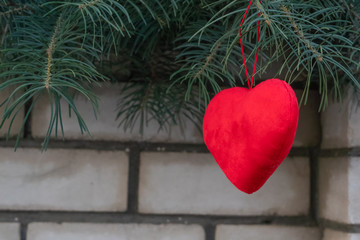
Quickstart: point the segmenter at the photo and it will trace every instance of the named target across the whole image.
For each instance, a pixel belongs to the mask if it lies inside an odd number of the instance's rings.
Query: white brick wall
[[[171,132],[162,131],[158,132],[158,126],[154,123],[149,123],[149,126],[145,129],[143,137],[141,134],[137,126],[131,133],[130,129],[124,132],[123,127],[118,127],[119,121],[115,121],[117,113],[117,105],[121,89],[119,85],[114,85],[105,87],[94,90],[99,97],[99,111],[97,120],[95,119],[93,109],[87,100],[80,96],[76,99],[75,103],[79,111],[87,124],[92,136],[82,136],[80,133],[77,121],[74,115],[69,120],[68,115],[68,107],[64,103],[62,108],[65,136],[68,139],[81,139],[104,140],[137,141],[172,142],[203,143],[202,135],[189,120],[186,123],[186,128],[184,134],[183,134],[178,126],[173,127]],[[46,134],[47,129],[50,119],[50,108],[45,95],[34,108],[32,122],[32,132],[34,137],[43,138]]]
[[[336,231],[328,229],[327,228],[324,232],[324,236],[322,240],[360,240],[360,234],[358,233],[349,233]]]
[[[360,224],[360,184],[359,186],[360,178],[360,157],[343,157],[341,158],[326,158],[320,159],[320,171],[319,186],[320,216],[327,219],[345,223]]]
[[[323,131],[322,148],[338,148],[347,147],[360,146],[360,110],[357,106],[358,100],[354,98],[354,91],[352,87],[347,89],[347,96],[344,96],[343,102],[339,102],[329,101],[329,105],[324,113],[322,113],[322,123]]]
[[[128,157],[124,152],[114,151],[74,150],[57,149],[49,150],[45,153],[41,153],[38,149],[19,149],[15,154],[12,148],[0,148],[0,192],[2,193],[0,199],[0,209],[25,210],[40,210],[95,211],[122,211],[126,209],[127,193]]]
[[[20,240],[20,233],[19,224],[15,223],[0,223],[0,240]]]
[[[360,184],[360,157],[342,156],[338,157],[334,157],[328,158],[321,158],[319,162],[319,217],[337,222],[342,225],[351,224],[360,224]],[[322,145],[323,149],[360,147],[360,112],[357,107],[358,101],[355,97],[352,87],[346,89],[346,95],[341,103],[330,101],[329,106],[322,115],[322,126],[323,130]],[[325,229],[323,240],[360,240],[360,234],[355,234]]]
[[[27,240],[204,240],[205,235],[203,230],[200,226],[194,225],[161,225],[139,224],[75,224],[66,223],[62,224],[40,223],[34,223],[29,225]]]
[[[115,140],[126,141],[141,141],[164,142],[175,142],[198,143],[203,143],[202,133],[200,133],[192,122],[187,120],[183,134],[178,126],[173,126],[169,133],[163,130],[159,132],[156,123],[150,123],[144,132],[143,137],[139,132],[138,126],[131,132],[130,130],[124,131],[122,127],[118,128],[119,121],[115,121],[116,116],[117,102],[120,93],[121,85],[113,85],[94,90],[99,97],[99,109],[98,120],[95,119],[91,105],[83,97],[78,97],[75,101],[79,111],[82,115],[90,130],[92,136],[81,136],[77,122],[76,117],[68,118],[68,110],[66,105],[63,106],[63,119],[65,131],[65,138],[70,139]],[[309,97],[308,104],[300,108],[300,119],[297,132],[293,146],[312,146],[317,144],[320,138],[319,121],[319,115],[317,111],[318,99],[318,95],[311,92]],[[32,128],[33,136],[41,138],[45,136],[49,121],[50,109],[45,95],[35,107],[33,115]],[[300,100],[301,95],[301,91],[295,91]]]
[[[285,226],[273,226],[251,225],[219,225],[216,230],[216,236],[215,240],[272,240],[320,240],[320,232],[318,228],[303,227]]]
[[[210,154],[189,153],[143,152],[140,157],[139,201],[138,205],[140,213],[153,214],[185,214],[214,215],[259,216],[263,215],[300,216],[309,215],[310,185],[309,159],[304,157],[287,158],[261,190],[252,195],[245,194],[236,189],[226,178]],[[108,151],[51,149],[42,154],[38,149],[20,149],[15,154],[11,148],[0,148],[0,207],[0,211],[17,210],[76,211],[114,212],[126,210],[128,189],[128,155],[121,151]],[[96,240],[158,239],[163,240],[205,240],[204,230],[200,225],[167,224],[163,225],[143,224],[140,215],[135,215],[140,217],[139,224],[41,223],[30,223],[27,234],[27,240],[75,240],[79,239]],[[360,224],[360,157],[326,157],[319,159],[319,198],[318,211],[321,218],[338,222],[339,226],[350,224]],[[174,128],[170,135],[165,132],[157,133],[157,127],[150,125],[142,137],[136,129],[132,132],[119,129],[115,121],[117,100],[120,89],[118,85],[95,90],[100,98],[98,121],[94,117],[90,106],[82,97],[76,100],[93,136],[89,137],[80,136],[76,118],[66,119],[67,108],[64,106],[65,137],[69,139],[84,139],[99,140],[203,143],[201,133],[194,131],[194,124],[187,125],[185,137],[181,136],[179,128]],[[255,240],[259,239],[274,240],[292,239],[297,240],[360,240],[360,233],[348,233],[325,229],[322,237],[318,228],[295,226],[263,225],[220,225],[216,226],[216,240]],[[340,104],[331,102],[326,112],[322,114],[322,149],[360,147],[360,109],[356,110],[351,94]],[[294,143],[295,147],[317,146],[320,138],[320,115],[317,111],[318,96],[311,92],[308,104],[300,108],[299,125]],[[39,102],[33,114],[32,130],[35,137],[43,138],[49,121],[49,106],[44,102]],[[0,240],[19,240],[19,224],[0,223]],[[22,120],[23,115],[14,122],[17,129]],[[6,125],[0,132],[0,139],[7,128]],[[296,91],[298,99],[302,93]],[[3,92],[0,99],[5,97]]]
[[[23,120],[24,116],[24,112],[22,109],[18,114],[15,120],[14,120],[10,134],[10,136],[14,136],[18,134],[19,129],[20,130]],[[11,118],[10,120],[8,119],[0,130],[0,138],[2,138],[6,136],[10,124]],[[5,90],[0,91],[0,103],[2,103],[11,93],[9,89],[5,89]],[[3,106],[1,107],[0,108],[0,123],[1,125],[3,115],[4,113],[4,106]]]
[[[237,189],[230,183],[217,165],[215,161],[210,154],[170,153],[141,153],[139,197],[139,211],[145,213],[178,213],[201,214],[234,215],[260,215],[264,214],[269,215],[275,214],[282,215],[303,215],[308,214],[309,206],[309,171],[308,160],[305,158],[293,158],[285,159],[283,163],[261,190],[251,195],[243,193]]]

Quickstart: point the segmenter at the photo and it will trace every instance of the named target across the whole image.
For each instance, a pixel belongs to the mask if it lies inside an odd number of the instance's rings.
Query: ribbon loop
[[[241,36],[241,26],[242,26],[246,16],[252,3],[252,0],[250,0],[250,2],[246,10],[240,25],[239,32],[240,42],[242,53],[243,60],[244,64],[245,71],[247,79],[247,81],[249,89],[252,89],[253,85],[254,78],[255,74],[257,61],[258,57],[259,47],[257,49],[254,64],[253,71],[251,79],[251,83],[250,81],[247,68],[245,56],[242,39]],[[260,36],[260,20],[258,20],[258,25],[257,38],[257,42],[259,42]],[[258,14],[259,18],[260,16],[260,11]]]

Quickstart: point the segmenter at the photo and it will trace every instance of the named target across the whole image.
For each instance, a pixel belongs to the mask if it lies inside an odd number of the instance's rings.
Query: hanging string
[[[247,81],[249,89],[252,89],[253,85],[254,78],[255,74],[257,61],[258,57],[259,47],[257,49],[255,59],[252,76],[251,79],[251,83],[250,81],[247,68],[245,56],[242,39],[241,36],[241,26],[242,26],[246,16],[252,3],[252,0],[250,0],[250,2],[247,8],[240,25],[239,32],[240,42],[242,53],[245,71],[247,79]],[[257,42],[259,42],[260,36],[260,20],[258,20],[257,40]],[[260,16],[260,11],[258,14],[259,18]]]

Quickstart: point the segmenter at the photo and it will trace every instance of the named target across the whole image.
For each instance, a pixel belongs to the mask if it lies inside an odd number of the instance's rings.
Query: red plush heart
[[[203,128],[203,132],[205,143],[220,167],[231,182],[239,189],[244,192],[249,194],[254,192],[261,188],[267,180],[286,157],[290,150],[295,136],[298,120],[299,113],[297,99],[293,90],[286,82],[278,79],[270,79],[259,84],[250,90],[245,88],[236,87],[224,90],[217,94],[211,101],[208,106],[204,117]]]

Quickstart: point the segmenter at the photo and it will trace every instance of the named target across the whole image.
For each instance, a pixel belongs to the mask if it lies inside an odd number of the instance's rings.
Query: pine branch
[[[8,10],[4,12],[0,12],[0,18],[1,18],[12,15],[13,14],[15,14],[23,11],[29,7],[26,5],[19,7]]]
[[[139,126],[140,133],[143,134],[145,127],[154,122],[158,125],[158,131],[163,130],[169,131],[173,125],[177,125],[184,126],[184,121],[188,120],[194,123],[201,132],[201,126],[200,126],[205,106],[198,102],[199,98],[194,90],[190,101],[185,101],[183,98],[183,93],[186,89],[180,86],[174,87],[166,93],[168,86],[165,84],[149,82],[145,84],[133,83],[124,86],[121,95],[122,97],[119,101],[117,119],[119,123],[124,129],[133,131],[136,126]]]
[[[47,68],[46,73],[45,88],[48,89],[49,89],[51,78],[51,69],[53,62],[53,54],[55,50],[55,41],[59,31],[61,22],[61,17],[59,17],[57,21],[56,28],[55,26],[54,32],[51,38],[48,49],[46,50],[47,56]]]
[[[217,51],[219,48],[221,44],[221,42],[219,42],[214,48],[211,52],[211,53],[206,59],[206,61],[200,70],[195,74],[194,78],[196,79],[200,77],[208,66],[212,60],[214,56],[217,52]]]
[[[84,9],[95,5],[101,2],[103,2],[103,0],[94,0],[92,1],[85,1],[85,3],[78,5],[79,10],[80,9]]]
[[[14,91],[2,104],[4,108],[4,113],[2,117],[0,127],[8,120],[12,123],[17,115],[26,105],[30,106],[25,114],[25,118],[17,138],[16,148],[19,142],[22,131],[33,107],[41,96],[46,93],[50,102],[51,114],[48,129],[43,144],[45,150],[53,133],[57,137],[58,128],[60,128],[62,137],[64,133],[62,121],[60,100],[66,102],[78,121],[81,133],[89,131],[74,102],[75,94],[82,94],[92,103],[94,108],[98,107],[96,97],[91,90],[92,85],[105,78],[96,69],[91,60],[98,57],[98,51],[90,46],[87,42],[81,43],[83,35],[77,31],[73,31],[74,26],[77,22],[69,12],[57,12],[51,10],[53,6],[46,4],[47,8],[39,8],[37,15],[14,16],[14,23],[18,26],[17,30],[10,34],[9,38],[16,39],[12,48],[6,48],[2,49],[3,56],[0,68],[0,79],[5,79],[0,85],[0,90],[15,87]],[[48,15],[50,21],[43,21],[42,16],[50,10],[52,14]],[[21,92],[21,97],[14,101],[12,97]],[[66,19],[62,16],[71,16]]]
[[[251,8],[250,13],[244,23],[243,32],[243,41],[253,53],[257,46],[262,46],[263,57],[268,59],[267,63],[259,68],[262,73],[276,61],[284,59],[283,65],[279,70],[278,74],[285,70],[287,82],[299,81],[299,77],[304,71],[307,76],[303,98],[306,102],[307,96],[311,82],[317,82],[322,98],[320,107],[324,108],[327,102],[328,88],[334,86],[335,96],[340,96],[339,82],[341,76],[345,75],[356,85],[360,88],[360,83],[348,69],[353,65],[359,67],[359,63],[352,57],[360,54],[360,49],[347,37],[360,34],[351,30],[351,25],[346,16],[339,8],[339,3],[329,2],[325,8],[323,2],[317,1],[311,3],[299,3],[295,1],[266,2],[262,3],[256,0]],[[230,1],[219,0],[205,6],[209,12],[216,12],[208,22],[198,28],[190,40],[197,36],[199,43],[203,44],[204,40],[209,41],[209,36],[205,33],[220,25],[235,31],[239,28],[239,18],[244,11],[246,3],[242,1]],[[216,65],[208,65],[206,69],[214,75],[220,75],[228,66],[224,57],[222,70],[218,69]],[[259,44],[251,44],[256,33],[256,23],[260,20],[262,24],[262,35]],[[191,87],[194,81],[187,73],[187,77],[180,78],[182,82],[186,82]],[[230,53],[234,50],[232,44],[226,44],[225,52]],[[218,42],[224,41],[226,34],[218,32]],[[186,64],[178,72],[190,71],[195,65],[189,68]],[[353,53],[350,57],[345,51],[352,49]],[[200,79],[202,85],[211,80]],[[262,12],[261,17],[257,16],[258,11]],[[212,88],[217,92],[217,88]],[[208,94],[204,93],[203,97]],[[222,6],[216,11],[219,6]]]
[[[8,32],[9,26],[9,24],[6,24],[2,34],[1,41],[1,45],[3,45],[5,40],[5,38]]]
[[[181,124],[184,118],[201,120],[201,110],[209,101],[211,96],[225,87],[244,85],[243,66],[239,44],[238,29],[249,0],[156,0],[152,1],[132,0],[125,1],[107,0],[70,0],[56,1],[34,0],[12,0],[0,5],[0,91],[11,88],[11,94],[0,104],[4,107],[0,122],[1,128],[5,121],[10,121],[9,131],[16,116],[27,106],[23,126],[29,117],[34,105],[42,95],[50,101],[51,116],[43,148],[59,129],[64,136],[61,112],[62,102],[67,104],[78,120],[81,133],[89,131],[74,102],[75,94],[82,94],[97,108],[96,98],[91,87],[110,77],[115,81],[116,75],[111,72],[100,73],[99,69],[108,63],[119,66],[134,83],[126,88],[119,104],[119,122],[125,127],[134,127],[138,118],[144,127],[151,120],[167,129],[174,123]],[[326,106],[329,91],[340,99],[341,87],[347,82],[352,82],[356,88],[360,89],[359,75],[360,63],[359,7],[350,5],[350,1],[320,0],[303,1],[295,0],[264,1],[254,0],[243,26],[242,34],[246,55],[250,65],[258,46],[261,58],[256,74],[261,74],[273,68],[275,62],[283,63],[273,77],[278,77],[283,73],[287,82],[301,81],[304,85],[303,103],[311,86],[316,86],[321,94],[321,110]],[[262,28],[260,42],[256,43],[257,23],[260,19]]]
[[[285,6],[281,6],[280,9],[283,10],[288,17],[289,21],[290,21],[292,26],[293,26],[295,32],[297,33],[300,38],[305,44],[309,50],[311,50],[320,62],[322,61],[322,57],[320,53],[313,47],[311,45],[309,40],[305,38],[303,31],[299,29],[298,25],[296,23],[292,17],[290,13],[292,12]],[[270,22],[269,23],[270,25]]]

